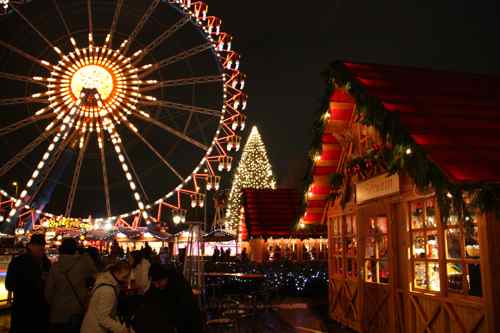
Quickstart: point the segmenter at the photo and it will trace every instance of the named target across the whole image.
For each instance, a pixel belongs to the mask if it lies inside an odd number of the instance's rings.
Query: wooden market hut
[[[328,91],[326,104],[316,122],[310,182],[306,189],[307,207],[302,222],[307,224],[327,223],[329,242],[330,315],[333,319],[359,332],[500,332],[500,243],[494,240],[500,236],[500,221],[497,214],[500,209],[500,77],[345,62],[332,63],[327,75]]]
[[[294,189],[244,189],[243,194],[243,212],[240,227],[241,247],[246,248],[250,259],[256,262],[263,262],[280,258],[294,261],[313,260],[326,260],[327,254],[327,247],[326,228],[319,226],[305,230],[297,230],[293,227],[298,215],[301,201],[300,194]]]

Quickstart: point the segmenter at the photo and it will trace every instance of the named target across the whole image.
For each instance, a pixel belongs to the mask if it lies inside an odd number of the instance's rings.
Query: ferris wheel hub
[[[77,70],[73,75],[71,79],[71,91],[75,97],[79,96],[83,89],[96,89],[103,100],[107,100],[114,90],[114,82],[113,75],[105,67],[97,65],[87,65]]]
[[[123,119],[122,113],[130,113],[141,99],[148,98],[140,93],[141,81],[138,75],[139,69],[132,64],[134,56],[125,56],[121,49],[112,49],[105,46],[97,47],[90,44],[85,48],[76,48],[68,54],[61,54],[61,59],[58,64],[52,67],[49,89],[48,94],[52,103],[50,107],[59,112],[59,106],[69,100],[75,104],[81,97],[83,92],[87,97],[82,101],[84,108],[81,114],[91,123],[102,122],[105,115],[112,116],[115,120],[119,118]],[[89,96],[90,91],[94,97]],[[101,104],[97,103],[98,98]]]

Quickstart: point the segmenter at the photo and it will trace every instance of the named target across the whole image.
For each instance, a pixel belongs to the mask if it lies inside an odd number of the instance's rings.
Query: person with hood
[[[135,312],[133,326],[136,333],[152,333],[157,332],[160,326],[162,333],[175,333],[175,316],[169,296],[166,292],[168,281],[168,272],[161,265],[153,264],[150,269],[149,276],[151,281],[150,286],[143,298],[142,303]]]
[[[13,292],[14,296],[14,300],[11,310],[11,333],[47,332],[48,326],[48,306],[44,297],[44,288],[45,278],[50,269],[50,261],[45,254],[45,235],[41,234],[33,234],[27,246],[27,252],[14,258],[9,264],[5,283],[7,290]]]
[[[83,322],[80,333],[132,333],[133,331],[128,329],[126,325],[122,324],[118,319],[117,312],[120,287],[128,284],[131,270],[129,264],[124,261],[120,261],[109,267],[109,270],[99,275],[96,280],[91,296],[88,308],[83,320]]]
[[[191,287],[184,277],[172,267],[167,267],[156,263],[151,265],[149,274],[151,282],[150,287],[144,296],[141,306],[139,306],[135,314],[133,326],[136,333],[153,333],[161,331],[163,333],[199,333],[203,332],[203,326],[201,313],[193,294]]]
[[[51,333],[76,333],[80,331],[80,327],[88,300],[91,283],[97,272],[96,266],[90,257],[87,254],[81,255],[77,253],[78,247],[76,240],[69,238],[64,238],[59,249],[59,257],[58,262],[53,265],[48,277],[45,289],[45,296],[47,301],[50,306],[50,313],[49,320]]]

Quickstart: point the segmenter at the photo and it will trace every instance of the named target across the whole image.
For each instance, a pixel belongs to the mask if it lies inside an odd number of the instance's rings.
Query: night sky
[[[318,109],[324,88],[320,74],[331,61],[340,60],[423,67],[461,71],[496,74],[500,74],[500,2],[493,0],[470,1],[460,0],[421,1],[395,0],[365,1],[357,0],[320,0],[307,2],[289,1],[224,1],[208,0],[209,12],[222,18],[224,30],[235,35],[235,48],[243,54],[243,69],[248,75],[248,90],[250,101],[248,109],[249,121],[259,126],[282,187],[298,186],[303,175],[306,161],[314,112]]]
[[[500,4],[494,0],[469,1],[461,0],[420,1],[398,0],[320,0],[312,2],[284,1],[251,1],[205,0],[209,6],[209,14],[222,18],[222,30],[234,35],[233,48],[242,54],[242,71],[248,75],[246,91],[249,95],[248,126],[257,125],[268,148],[273,166],[281,187],[300,187],[307,161],[313,121],[325,88],[320,74],[333,61],[337,60],[411,66],[494,74],[500,74]],[[166,176],[161,166],[147,150],[129,138],[130,153],[151,197],[157,198],[176,186],[178,179]],[[0,30],[0,39],[10,42],[41,58],[48,57],[44,42],[17,16],[11,15],[0,18],[4,30]],[[101,177],[93,163],[98,163],[97,150],[85,161],[81,179],[81,191],[76,196],[84,216],[90,209],[100,214],[103,208]],[[145,136],[163,151],[168,151],[179,169],[191,172],[202,156],[187,143],[171,146],[164,133],[144,126]],[[60,21],[50,19],[55,15],[51,0],[34,0],[21,8],[50,39],[65,35]],[[214,59],[207,53],[165,69],[157,78],[183,78],[197,75],[208,75],[216,68]],[[189,103],[194,99],[199,106],[221,107],[211,102],[223,92],[205,84],[199,86],[162,91],[163,97],[175,101]],[[198,31],[191,28],[176,33],[177,41],[170,40],[156,49],[150,61],[154,62],[203,42]],[[60,1],[72,28],[80,33],[79,38],[86,39],[86,1]],[[0,139],[0,166],[30,141],[29,135],[38,135],[30,127],[23,132]],[[174,23],[176,12],[160,11],[137,39],[135,49]],[[29,62],[0,47],[0,71],[11,72],[29,76],[35,75]],[[110,177],[111,196],[119,201],[114,207],[121,212],[134,205],[127,189],[128,185],[122,175],[113,173]],[[46,148],[41,147],[0,182],[1,186],[10,188],[13,180],[25,181]],[[130,32],[151,1],[129,0],[125,18],[119,21],[118,32]],[[59,184],[50,201],[63,205],[72,179],[72,167],[61,168],[61,175],[53,176],[50,181]],[[94,26],[109,28],[109,22],[114,12],[114,0],[93,1],[96,7]],[[26,92],[24,84],[2,80],[0,84],[0,98],[23,96]],[[172,110],[165,114],[174,125],[184,123],[185,112]],[[0,120],[10,124],[12,115],[21,117],[28,110],[10,108]],[[207,121],[201,118],[199,123],[203,133],[189,133],[200,140],[208,140],[203,131],[216,130],[204,125]],[[230,186],[230,177],[225,176],[223,186]],[[111,164],[109,168],[113,170],[120,166]],[[103,34],[95,39],[105,39]],[[163,115],[156,110],[155,115]]]

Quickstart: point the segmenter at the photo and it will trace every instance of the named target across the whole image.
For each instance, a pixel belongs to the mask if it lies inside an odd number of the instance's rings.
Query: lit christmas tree
[[[237,232],[240,218],[242,190],[247,188],[258,189],[276,189],[276,180],[273,174],[272,168],[268,158],[267,151],[256,126],[254,126],[251,131],[242,153],[241,159],[235,173],[231,190],[229,196],[226,214],[226,228],[233,232]]]

